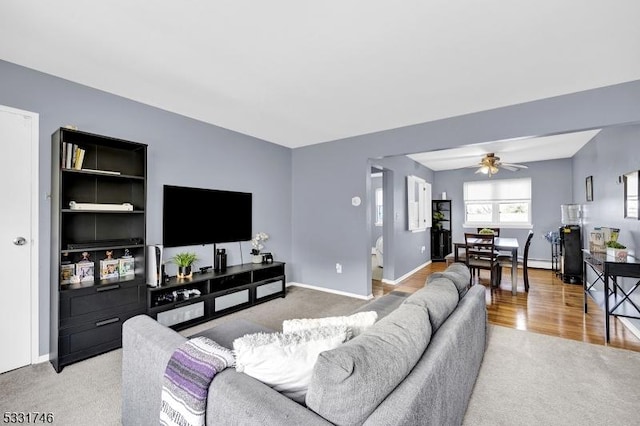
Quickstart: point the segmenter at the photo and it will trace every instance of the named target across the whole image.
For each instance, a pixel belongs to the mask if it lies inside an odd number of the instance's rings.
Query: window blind
[[[503,179],[487,181],[482,181],[464,182],[463,190],[465,201],[498,201],[521,200],[531,200],[531,178],[520,178],[518,179]]]

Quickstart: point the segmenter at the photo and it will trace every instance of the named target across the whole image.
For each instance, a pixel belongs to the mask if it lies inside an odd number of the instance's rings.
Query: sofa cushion
[[[427,283],[438,278],[446,278],[451,280],[456,287],[460,295],[460,298],[464,297],[469,288],[471,275],[469,268],[465,264],[457,262],[452,264],[444,271],[431,273],[425,282]]]
[[[431,326],[434,333],[442,325],[457,306],[459,299],[458,291],[452,281],[446,278],[436,278],[410,296],[405,300],[404,304],[411,304],[421,306],[427,309],[429,316]]]
[[[412,304],[404,304],[377,322],[360,335],[334,349],[321,353],[314,368],[306,399],[307,406],[330,422],[341,425],[362,423],[408,374],[422,355],[430,341],[431,329],[428,312],[424,307]]]
[[[321,352],[335,348],[350,338],[350,330],[345,326],[337,327],[323,327],[290,333],[259,333],[247,335],[237,339],[233,343],[234,352],[236,357],[236,370],[244,373],[268,385],[277,391],[300,403],[304,403],[307,387],[311,378],[312,370],[318,356]]]
[[[459,263],[452,263],[445,271],[432,273],[426,280],[426,285],[433,280],[440,278],[446,278],[451,280],[457,288],[460,298],[464,297],[468,290],[470,283],[470,279],[471,277],[469,269],[465,264]]]
[[[357,336],[369,327],[374,324],[377,319],[378,315],[375,311],[368,311],[353,314],[349,316],[339,316],[319,318],[303,319],[292,319],[283,321],[283,333],[288,333],[297,331],[325,326],[346,326],[350,328],[353,337]]]

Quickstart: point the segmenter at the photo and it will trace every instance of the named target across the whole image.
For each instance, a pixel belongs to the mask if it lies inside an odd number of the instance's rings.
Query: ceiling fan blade
[[[504,165],[504,164],[499,167],[510,171],[518,171],[519,169],[515,167],[513,167],[509,165]]]
[[[523,169],[527,169],[528,167],[528,166],[520,164],[506,163],[502,163],[502,166],[506,166]]]

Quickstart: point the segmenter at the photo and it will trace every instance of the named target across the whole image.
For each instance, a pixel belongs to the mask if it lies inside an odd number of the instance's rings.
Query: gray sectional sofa
[[[486,345],[487,322],[484,287],[480,286],[468,288],[469,272],[464,264],[453,264],[445,272],[431,274],[424,288],[411,295],[400,292],[392,292],[365,305],[357,311],[377,311],[380,319],[363,333],[334,349],[321,353],[316,363],[306,398],[306,406],[297,403],[249,376],[229,368],[216,375],[209,389],[206,425],[358,425],[461,425],[481,365]],[[163,375],[166,365],[174,350],[186,340],[183,336],[142,314],[125,322],[123,328],[122,425],[158,425]],[[228,322],[199,334],[209,337],[226,347],[231,347],[234,339],[248,333],[270,330],[248,321],[240,320]]]

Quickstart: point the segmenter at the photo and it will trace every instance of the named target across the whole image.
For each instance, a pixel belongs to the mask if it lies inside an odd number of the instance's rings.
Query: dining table
[[[495,246],[496,250],[501,251],[509,252],[512,260],[511,274],[512,290],[512,295],[517,295],[517,278],[518,254],[519,244],[517,238],[505,237],[495,237]],[[456,242],[454,245],[454,261],[459,262],[459,249],[465,247],[467,243],[461,242],[463,243]]]

